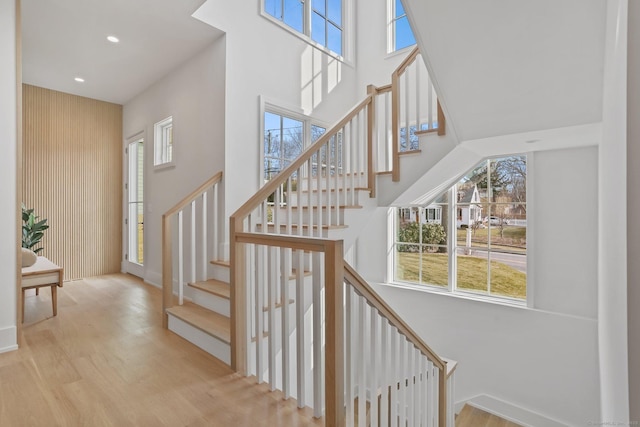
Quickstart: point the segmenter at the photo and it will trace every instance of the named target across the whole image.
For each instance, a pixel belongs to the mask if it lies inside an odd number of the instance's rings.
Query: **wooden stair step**
[[[176,306],[166,309],[167,313],[172,315],[198,329],[230,345],[230,320],[229,318],[192,303],[185,303],[180,306]]]
[[[418,149],[414,150],[408,150],[399,152],[399,155],[408,155],[419,154],[423,151],[421,149]]]
[[[338,208],[343,209],[361,209],[364,208],[360,205],[339,205]],[[306,206],[291,206],[292,211],[293,210],[300,209],[309,209],[309,206],[304,205]],[[322,206],[323,211],[324,210],[329,209],[334,209],[337,207],[332,205],[331,207],[326,206]],[[318,206],[311,206],[311,209],[316,210],[318,209]],[[285,206],[281,208],[283,209],[287,209],[289,208]]]
[[[455,427],[492,427],[496,426],[505,427],[521,427],[520,425],[484,411],[471,405],[466,404],[456,418],[455,423]]]
[[[218,265],[224,267],[230,267],[230,261],[228,260],[211,260],[210,263],[214,265]]]
[[[366,187],[354,187],[354,191],[371,191],[371,189]],[[307,193],[311,192],[315,193],[319,190],[315,189],[312,190],[301,190],[301,193]],[[328,190],[326,189],[321,189],[320,191],[323,192],[329,191],[330,192],[336,192],[336,188],[332,188]],[[346,191],[351,191],[350,187],[345,189],[339,188],[338,188],[337,192]],[[292,192],[293,195],[296,192]]]
[[[377,174],[375,175],[390,175],[394,172],[392,171],[380,171],[375,173]]]
[[[432,129],[420,130],[414,132],[415,135],[423,135],[431,133],[437,133],[438,131],[437,127]]]
[[[343,229],[348,228],[348,225],[322,225],[322,229],[325,230]],[[275,224],[269,223],[267,228],[271,229],[275,228]],[[300,226],[304,229],[308,229],[310,226],[307,224],[303,224]],[[296,229],[301,225],[295,224],[291,224],[291,228]],[[256,224],[256,228],[260,230],[262,229],[262,224]],[[286,229],[287,225],[282,223],[280,226],[281,229]],[[317,230],[319,225],[313,225],[312,228]]]
[[[283,306],[282,301],[278,301],[277,303],[276,301],[275,308],[277,309]],[[269,306],[267,305],[268,306],[263,306],[263,312],[267,312],[269,310]],[[293,299],[289,299],[289,304],[292,304],[296,301]]]
[[[213,279],[208,279],[210,280],[191,283],[188,284],[189,286],[194,288],[226,299],[230,299],[230,286],[228,283]]]

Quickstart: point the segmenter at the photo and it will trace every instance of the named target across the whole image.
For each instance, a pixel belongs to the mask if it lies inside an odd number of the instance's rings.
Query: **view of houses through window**
[[[395,280],[446,288],[452,291],[476,292],[493,296],[521,299],[526,299],[527,271],[527,217],[526,186],[527,168],[526,155],[485,160],[427,207],[398,208],[396,217],[395,266]]]

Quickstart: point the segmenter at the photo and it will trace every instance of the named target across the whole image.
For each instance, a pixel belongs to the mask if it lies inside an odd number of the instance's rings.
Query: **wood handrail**
[[[409,65],[411,65],[415,60],[420,52],[418,47],[417,45],[401,63],[396,69],[394,73],[399,75],[403,73]]]
[[[345,277],[360,295],[394,326],[436,366],[440,373],[438,380],[438,406],[439,426],[443,427],[446,426],[447,416],[447,366],[446,362],[437,355],[379,296],[355,270],[345,261],[344,263]]]
[[[247,216],[261,203],[273,193],[298,169],[320,148],[332,138],[350,121],[364,108],[372,102],[373,95],[369,94],[366,98],[355,107],[341,120],[328,131],[323,134],[319,139],[300,154],[297,159],[275,176],[246,202],[231,215],[232,218],[239,219],[243,219]]]
[[[163,296],[162,311],[163,327],[168,328],[168,316],[166,309],[172,307],[174,302],[173,289],[172,240],[172,232],[171,217],[185,207],[208,189],[221,181],[223,174],[222,170],[207,180],[179,202],[162,215],[162,290]]]
[[[446,374],[446,363],[406,324],[400,317],[370,286],[346,261],[344,265],[345,271],[345,277],[349,282],[358,292],[365,299],[384,317],[404,335],[414,345],[426,356],[432,361],[437,368],[443,370]]]
[[[186,207],[190,203],[204,192],[208,188],[212,186],[221,181],[223,175],[223,171],[220,171],[206,181],[184,198],[166,212],[162,217],[169,217],[173,215]]]

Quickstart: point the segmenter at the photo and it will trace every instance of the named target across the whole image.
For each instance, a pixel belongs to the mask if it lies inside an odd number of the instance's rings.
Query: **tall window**
[[[311,123],[307,118],[301,117],[292,117],[274,112],[265,111],[264,116],[264,180],[267,181],[277,174],[289,165],[294,159],[298,157],[309,144],[314,142],[325,132],[325,128]]]
[[[527,231],[527,211],[526,190],[527,164],[525,155],[485,160],[429,206],[397,209],[396,219],[395,264],[395,280],[445,288],[454,292],[472,292],[501,298],[526,299],[527,269],[526,243]]]
[[[343,0],[264,0],[264,12],[333,52],[341,56],[343,55]]]
[[[390,9],[391,11],[389,31],[389,51],[391,52],[396,51],[415,44],[416,42],[403,6],[400,0],[388,0],[390,3]]]

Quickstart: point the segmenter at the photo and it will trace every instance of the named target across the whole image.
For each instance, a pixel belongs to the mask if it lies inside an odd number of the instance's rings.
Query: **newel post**
[[[246,365],[247,361],[246,344],[247,340],[246,333],[246,280],[245,275],[246,263],[244,245],[236,241],[236,233],[243,231],[243,222],[232,216],[230,219],[229,232],[230,230],[230,271],[231,305],[230,309],[231,349],[231,368],[245,376],[247,367]]]
[[[376,196],[376,177],[374,167],[374,133],[376,132],[375,115],[375,104],[377,91],[374,85],[367,85],[367,94],[372,98],[367,109],[367,165],[368,169],[367,171],[368,187],[370,190],[370,197],[373,198]]]
[[[326,363],[325,380],[325,399],[326,405],[325,416],[326,426],[333,427],[341,427],[345,425],[344,378],[344,295],[343,291],[344,281],[343,240],[327,242],[325,253],[325,302],[326,335],[325,358]]]
[[[168,328],[168,313],[165,311],[173,306],[173,283],[172,260],[172,236],[171,217],[164,215],[162,217],[162,299],[162,324],[164,329]]]

